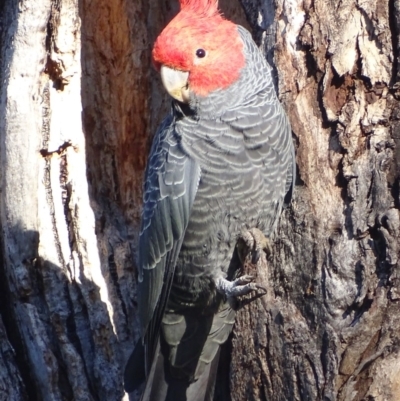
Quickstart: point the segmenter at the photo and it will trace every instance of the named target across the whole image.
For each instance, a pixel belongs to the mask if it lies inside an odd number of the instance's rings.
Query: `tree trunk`
[[[0,400],[129,400],[121,382],[125,362],[137,338],[135,248],[140,217],[142,177],[152,136],[170,103],[151,64],[150,49],[159,31],[178,10],[177,1],[137,0],[5,0],[0,5],[0,136],[1,205],[0,330]],[[247,22],[238,1],[220,1],[225,16],[250,28],[274,69],[276,89],[292,123],[297,152],[298,174],[293,202],[283,213],[268,260],[261,258],[256,268],[259,280],[268,287],[268,295],[240,308],[230,344],[226,348],[217,390],[218,400],[399,400],[400,388],[400,321],[399,220],[400,110],[399,99],[400,63],[400,1],[364,0],[324,1],[242,0]]]

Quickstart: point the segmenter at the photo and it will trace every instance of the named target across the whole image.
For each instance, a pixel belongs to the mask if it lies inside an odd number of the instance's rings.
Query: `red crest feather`
[[[180,0],[181,10],[190,10],[199,14],[202,14],[209,17],[219,13],[218,8],[218,0]]]
[[[180,0],[181,10],[158,37],[154,46],[152,55],[156,68],[165,65],[171,68],[189,72],[189,85],[191,90],[198,95],[206,96],[213,91],[226,88],[238,79],[241,71],[245,64],[245,57],[243,51],[243,42],[239,34],[237,26],[223,17],[218,10],[218,0]],[[199,49],[206,53],[205,57],[197,58],[196,53]]]

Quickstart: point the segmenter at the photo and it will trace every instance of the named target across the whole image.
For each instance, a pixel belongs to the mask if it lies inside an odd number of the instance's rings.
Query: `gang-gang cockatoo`
[[[234,323],[235,313],[231,306],[230,298],[258,289],[248,276],[237,278],[235,248],[237,238],[244,230],[256,227],[268,238],[273,233],[286,196],[292,192],[295,166],[291,129],[287,118],[276,96],[269,67],[247,30],[223,18],[218,10],[217,0],[180,0],[181,10],[157,38],[152,54],[155,66],[160,72],[163,84],[173,99],[170,112],[159,128],[154,138],[145,174],[144,199],[138,254],[138,299],[142,338],[136,346],[125,371],[125,388],[130,392],[146,382],[142,401],[197,401],[212,400],[220,347],[227,339]]]

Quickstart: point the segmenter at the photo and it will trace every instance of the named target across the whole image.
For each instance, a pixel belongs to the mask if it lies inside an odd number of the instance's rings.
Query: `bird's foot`
[[[249,294],[250,293],[256,291],[258,296],[261,296],[267,293],[267,289],[263,286],[259,284],[254,282],[255,277],[249,275],[245,275],[240,277],[233,281],[229,281],[223,278],[219,278],[216,284],[218,292],[222,294],[228,299],[236,298],[236,297]]]
[[[256,265],[259,260],[263,251],[264,251],[268,257],[272,252],[272,250],[270,242],[259,229],[253,228],[242,233],[239,238],[237,245],[238,253],[243,264],[250,253],[251,259],[251,263]]]

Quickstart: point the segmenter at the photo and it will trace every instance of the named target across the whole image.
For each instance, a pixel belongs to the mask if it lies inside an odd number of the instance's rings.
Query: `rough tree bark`
[[[177,10],[177,1],[139,0],[4,0],[0,5],[0,172],[1,176],[0,359],[0,400],[129,400],[122,386],[122,370],[138,334],[136,315],[134,253],[140,213],[142,176],[151,138],[169,103],[151,66],[150,49],[156,35]],[[248,23],[238,2],[225,0],[220,3],[227,17],[249,26],[273,68],[277,92],[291,119],[297,150],[298,176],[293,204],[282,215],[280,227],[272,243],[272,255],[252,267],[269,290],[266,296],[240,308],[222,374],[228,381],[219,382],[219,399],[244,400],[400,400],[400,322],[399,219],[400,109],[399,100],[400,64],[400,0],[344,0],[339,2],[282,0],[241,0]]]

